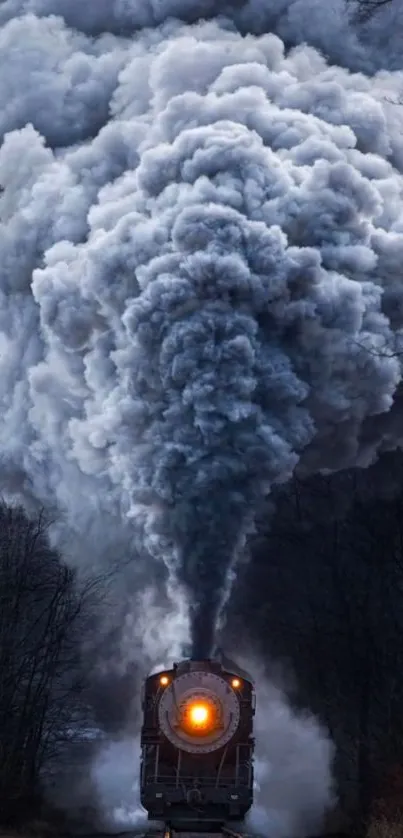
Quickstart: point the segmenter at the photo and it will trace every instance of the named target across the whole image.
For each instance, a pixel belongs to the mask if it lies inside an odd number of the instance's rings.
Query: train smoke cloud
[[[91,7],[61,0],[7,0],[0,11],[1,129],[4,139],[0,152],[0,382],[1,394],[0,447],[3,487],[58,506],[77,533],[97,521],[100,533],[110,515],[135,529],[141,552],[166,563],[170,589],[189,601],[193,654],[210,655],[217,619],[230,586],[232,568],[262,498],[274,484],[286,480],[299,462],[306,470],[366,465],[383,449],[401,444],[399,397],[401,366],[403,221],[402,216],[403,118],[395,104],[403,89],[403,73],[394,69],[370,75],[370,56],[351,33],[346,42],[346,61],[367,71],[356,73],[328,63],[314,48],[304,45],[288,51],[276,34],[245,34],[250,21],[261,32],[268,24],[263,3],[227,4],[229,18],[195,23],[200,15],[213,16],[213,4],[169,0],[165,3],[99,2]],[[300,3],[278,3],[279,30],[291,31]],[[343,18],[335,32],[334,55],[345,23]]]

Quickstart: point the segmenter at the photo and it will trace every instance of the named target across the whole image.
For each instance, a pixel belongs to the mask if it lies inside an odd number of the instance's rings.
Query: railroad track
[[[259,835],[243,832],[242,833],[225,826],[216,831],[206,830],[205,832],[199,831],[178,832],[167,825],[161,831],[151,831],[138,836],[136,838],[263,838]],[[314,835],[307,835],[306,838],[353,838],[348,832],[328,832]]]
[[[178,832],[170,827],[169,825],[165,825],[162,831],[151,831],[145,834],[144,838],[252,838],[245,833],[240,833],[225,826],[215,831],[207,830],[205,832],[199,831],[195,832],[189,831]]]

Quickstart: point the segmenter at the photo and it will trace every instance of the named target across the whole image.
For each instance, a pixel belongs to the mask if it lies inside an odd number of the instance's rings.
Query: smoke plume
[[[266,679],[260,670],[254,673],[258,699],[255,723],[256,743],[254,804],[247,818],[248,829],[255,835],[269,835],[273,838],[297,837],[317,834],[322,827],[324,812],[329,811],[335,800],[332,774],[333,748],[326,733],[311,715],[294,712],[280,687]],[[248,655],[248,665],[251,670],[251,661]]]
[[[229,590],[233,568],[262,499],[274,484],[286,481],[299,461],[307,471],[369,464],[381,449],[401,442],[399,396],[403,299],[401,287],[403,151],[398,103],[403,82],[391,41],[388,70],[377,71],[384,54],[367,46],[376,41],[374,24],[368,24],[360,42],[340,1],[331,4],[335,24],[330,30],[314,1],[301,34],[340,62],[342,41],[349,70],[331,63],[311,45],[295,46],[302,2],[227,2],[215,20],[216,3],[182,0],[81,3],[62,0],[6,0],[0,11],[1,108],[0,196],[0,381],[1,393],[0,448],[3,488],[59,508],[75,538],[95,527],[100,542],[111,524],[135,531],[139,554],[166,564],[170,595],[188,603],[193,655],[211,654],[217,620]],[[378,27],[391,25],[392,13],[387,11]]]

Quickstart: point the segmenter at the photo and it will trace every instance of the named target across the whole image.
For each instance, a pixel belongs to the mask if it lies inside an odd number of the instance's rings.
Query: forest
[[[250,563],[244,566],[242,584],[238,583],[239,600],[234,596],[231,614],[235,625],[250,637],[250,643],[270,665],[270,660],[284,661],[296,678],[294,700],[297,706],[309,708],[322,720],[336,746],[335,771],[340,808],[360,831],[375,817],[399,818],[403,786],[403,463],[402,455],[386,454],[368,470],[353,470],[331,476],[295,477],[291,484],[277,491],[271,512],[255,537]]]
[[[0,505],[0,818],[0,824],[16,826],[42,816],[43,806],[49,812],[46,790],[52,787],[52,770],[63,761],[76,759],[91,717],[88,695],[89,683],[82,657],[82,639],[93,632],[99,586],[98,579],[78,583],[76,572],[65,564],[58,552],[51,548],[48,536],[48,526],[42,513],[31,520],[19,506]]]

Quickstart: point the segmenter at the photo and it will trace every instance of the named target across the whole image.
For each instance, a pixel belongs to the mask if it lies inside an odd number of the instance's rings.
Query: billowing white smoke
[[[12,16],[28,9],[65,12],[72,24],[88,13],[78,4],[8,2],[3,4],[0,53],[4,68],[1,116],[5,139],[0,152],[1,214],[1,404],[0,447],[3,483],[58,505],[78,533],[96,520],[101,530],[112,517],[132,523],[143,552],[167,563],[172,591],[179,586],[189,599],[194,654],[210,654],[218,612],[227,593],[230,569],[258,503],[274,482],[286,480],[300,458],[311,469],[368,463],[382,445],[400,442],[392,404],[401,378],[400,343],[402,316],[400,270],[403,241],[401,210],[403,150],[396,109],[385,100],[401,95],[402,73],[386,71],[371,79],[330,65],[312,48],[300,47],[287,54],[276,35],[242,36],[222,20],[188,26],[171,20],[126,38],[105,34],[95,39],[68,29],[61,17]],[[123,26],[153,22],[136,18],[142,5],[100,3],[97,13],[106,25],[108,9]],[[199,12],[198,3],[167,4],[164,11]]]
[[[181,658],[188,642],[189,632],[186,604],[177,594],[175,601],[175,611],[168,611],[166,601],[158,603],[158,593],[150,587],[136,595],[134,601],[133,613],[129,611],[125,618],[120,639],[120,655],[116,661],[117,667],[117,673],[122,674],[121,669],[125,670],[130,663],[141,660],[143,664],[143,675],[148,675],[153,668],[163,669]]]
[[[336,63],[367,72],[380,68],[401,69],[401,29],[403,22],[403,9],[399,0],[379,4],[380,12],[374,14],[364,23],[361,18],[359,27],[352,25],[357,19],[357,12],[363,5],[362,0],[326,0],[326,5],[320,0],[222,0],[213,0],[99,0],[95,3],[84,4],[77,0],[3,0],[0,12],[0,25],[23,13],[31,12],[41,16],[56,14],[62,16],[68,25],[88,34],[111,33],[130,36],[138,29],[157,27],[172,16],[190,24],[205,18],[231,19],[242,33],[260,34],[273,31],[288,43],[299,44],[305,42],[320,48]],[[377,3],[368,1],[367,5],[376,11]]]
[[[140,803],[139,767],[140,763],[140,747],[139,738],[132,737],[109,742],[101,749],[93,766],[92,777],[102,817],[101,828],[111,831],[140,830],[147,826],[147,816]]]
[[[255,834],[268,835],[273,838],[314,834],[321,830],[324,815],[334,802],[334,791],[332,775],[333,747],[326,732],[313,717],[305,713],[294,712],[280,686],[269,681],[258,668],[254,673],[257,698],[257,707],[255,721],[256,751],[255,766],[255,801],[247,820],[249,831]],[[254,668],[249,658],[242,663],[249,666],[249,671]]]

